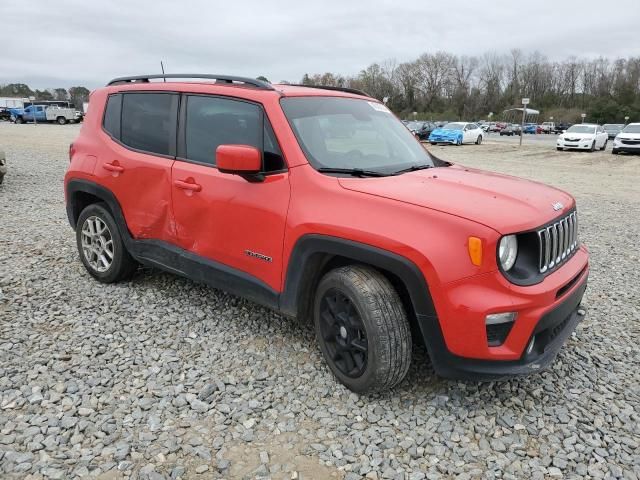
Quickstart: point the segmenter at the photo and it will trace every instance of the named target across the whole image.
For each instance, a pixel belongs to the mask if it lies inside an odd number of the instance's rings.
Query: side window
[[[173,155],[175,144],[178,95],[166,93],[127,93],[123,95],[121,122],[121,142],[130,147],[147,152],[164,155]]]
[[[185,154],[187,159],[215,165],[215,153],[218,146],[225,144],[236,144],[249,145],[260,149],[262,145],[262,110],[256,105],[245,102],[214,97],[198,96],[187,96],[187,103],[185,134]]]
[[[107,132],[114,138],[120,140],[120,123],[121,115],[122,95],[117,94],[115,95],[110,95],[107,101],[103,121],[103,129]]]

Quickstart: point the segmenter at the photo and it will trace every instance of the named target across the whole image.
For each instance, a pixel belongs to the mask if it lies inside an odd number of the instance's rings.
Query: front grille
[[[580,138],[565,138],[565,141],[570,142],[579,142],[580,140]]]
[[[628,145],[640,145],[640,140],[628,140],[624,139],[620,141],[623,142],[621,143]]]
[[[539,243],[539,273],[545,273],[556,268],[562,263],[567,260],[574,254],[577,249],[578,243],[578,223],[577,214],[575,211],[537,232]]]

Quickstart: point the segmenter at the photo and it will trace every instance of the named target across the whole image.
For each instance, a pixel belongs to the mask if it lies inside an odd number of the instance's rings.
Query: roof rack
[[[261,89],[274,90],[273,86],[270,83],[256,79],[245,77],[209,74],[153,74],[151,75],[146,75],[122,77],[113,79],[106,85],[109,86],[130,83],[148,83],[152,79],[211,79],[216,80],[216,83],[222,83],[233,84],[233,83],[250,85]]]
[[[297,87],[315,88],[320,89],[335,91],[340,91],[353,94],[365,96],[370,97],[369,94],[361,90],[351,88],[334,86],[316,85],[291,84],[290,84],[289,85]]]

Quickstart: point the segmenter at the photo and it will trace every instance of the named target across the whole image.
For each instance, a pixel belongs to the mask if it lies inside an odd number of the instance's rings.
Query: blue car
[[[437,128],[430,133],[428,140],[431,144],[445,143],[461,145],[463,141],[463,130],[465,126],[465,123],[452,122],[445,125],[443,127]]]
[[[528,123],[524,125],[523,133],[528,134],[537,134],[538,126],[537,124],[533,123]]]
[[[478,144],[482,143],[484,133],[480,127],[474,123],[456,122],[452,122],[432,131],[427,140],[433,145],[440,143],[459,145],[466,143],[474,143]]]

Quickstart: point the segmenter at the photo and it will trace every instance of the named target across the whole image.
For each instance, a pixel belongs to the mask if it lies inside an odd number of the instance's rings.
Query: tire
[[[561,147],[557,147],[558,152],[559,151],[563,151],[564,149]]]
[[[431,145],[435,145],[438,143],[434,142],[430,142]]]
[[[105,204],[99,203],[87,206],[80,214],[76,227],[76,241],[78,250],[82,263],[90,274],[99,281],[103,283],[113,283],[127,279],[134,273],[137,267],[137,263],[130,255],[126,249],[117,226],[111,214],[107,209]],[[102,230],[102,235],[98,235],[99,230],[104,226],[106,230]],[[110,239],[111,248],[107,247]],[[108,260],[112,260],[107,267]]]
[[[482,142],[482,135],[479,135],[477,138],[477,139],[475,143],[478,145],[480,145]]]
[[[608,138],[600,149],[600,151],[604,151],[606,149],[608,142]]]
[[[589,151],[592,152],[594,152],[596,148],[596,141],[594,140]]]
[[[460,138],[458,138],[456,142],[457,147],[458,146],[461,146],[462,144],[462,139]]]
[[[60,125],[65,125],[67,122],[66,118],[61,116],[59,117],[57,117],[56,122]]]
[[[24,123],[24,119],[21,117],[16,117],[15,122],[17,124],[22,124]]]
[[[349,389],[357,393],[371,393],[391,389],[403,380],[410,366],[412,345],[410,325],[400,298],[388,279],[375,269],[365,266],[352,265],[338,268],[327,273],[320,282],[316,291],[314,303],[314,320],[316,337],[325,360],[335,377]]]
[[[613,150],[612,148],[612,153],[613,155],[617,155],[619,154],[619,150],[614,148]]]

